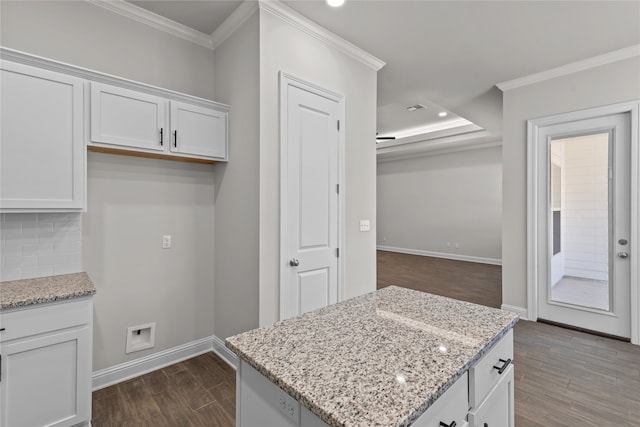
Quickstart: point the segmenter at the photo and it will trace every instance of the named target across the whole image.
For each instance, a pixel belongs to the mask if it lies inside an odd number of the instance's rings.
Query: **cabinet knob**
[[[7,330],[5,329],[7,328],[4,327],[0,328],[0,332]]]
[[[177,130],[174,130],[174,147],[177,147]]]
[[[294,267],[299,265],[299,260],[294,258],[290,260],[289,264]]]
[[[161,128],[160,131],[160,145],[163,146],[163,128]]]

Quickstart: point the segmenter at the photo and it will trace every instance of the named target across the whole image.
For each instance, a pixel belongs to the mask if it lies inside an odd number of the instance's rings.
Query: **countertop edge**
[[[0,304],[0,311],[7,311],[27,308],[43,304],[72,300],[78,298],[89,297],[96,294],[96,290],[91,280],[86,272],[73,273],[29,279],[23,279],[12,281],[0,282],[0,289],[5,295],[2,296]]]

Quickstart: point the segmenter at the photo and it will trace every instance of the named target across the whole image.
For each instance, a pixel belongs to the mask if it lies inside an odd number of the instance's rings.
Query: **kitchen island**
[[[511,330],[518,319],[517,315],[500,310],[407,289],[392,286],[356,298],[228,338],[226,344],[240,359],[237,374],[237,426],[458,426],[505,427],[513,425],[513,340]]]

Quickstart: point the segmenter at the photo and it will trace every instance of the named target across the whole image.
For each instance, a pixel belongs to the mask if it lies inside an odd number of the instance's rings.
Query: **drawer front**
[[[482,404],[475,410],[469,412],[469,425],[472,427],[514,427],[514,390],[513,386],[514,376],[514,370],[513,366],[509,366],[504,372],[501,379]]]
[[[507,363],[510,365],[513,358],[513,330],[510,330],[485,356],[470,369],[469,374],[469,403],[472,408],[477,408],[483,401],[491,390],[506,373],[508,367],[503,370],[497,369],[504,367]]]
[[[6,342],[15,339],[54,331],[81,325],[87,324],[91,321],[92,313],[92,303],[91,299],[83,299],[69,302],[64,302],[47,305],[35,305],[30,308],[18,309],[18,310],[0,313],[0,328],[5,328],[0,333],[0,342]]]
[[[448,426],[455,422],[455,426],[466,426],[468,407],[468,375],[465,373],[462,377],[455,382],[432,406],[412,424],[412,427],[441,427],[441,422]]]

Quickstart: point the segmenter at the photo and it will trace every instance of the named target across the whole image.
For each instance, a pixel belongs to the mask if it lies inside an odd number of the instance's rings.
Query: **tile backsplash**
[[[6,213],[1,215],[0,222],[0,256],[1,260],[0,271],[0,281],[14,280],[80,272],[82,268],[81,241],[81,213]]]

